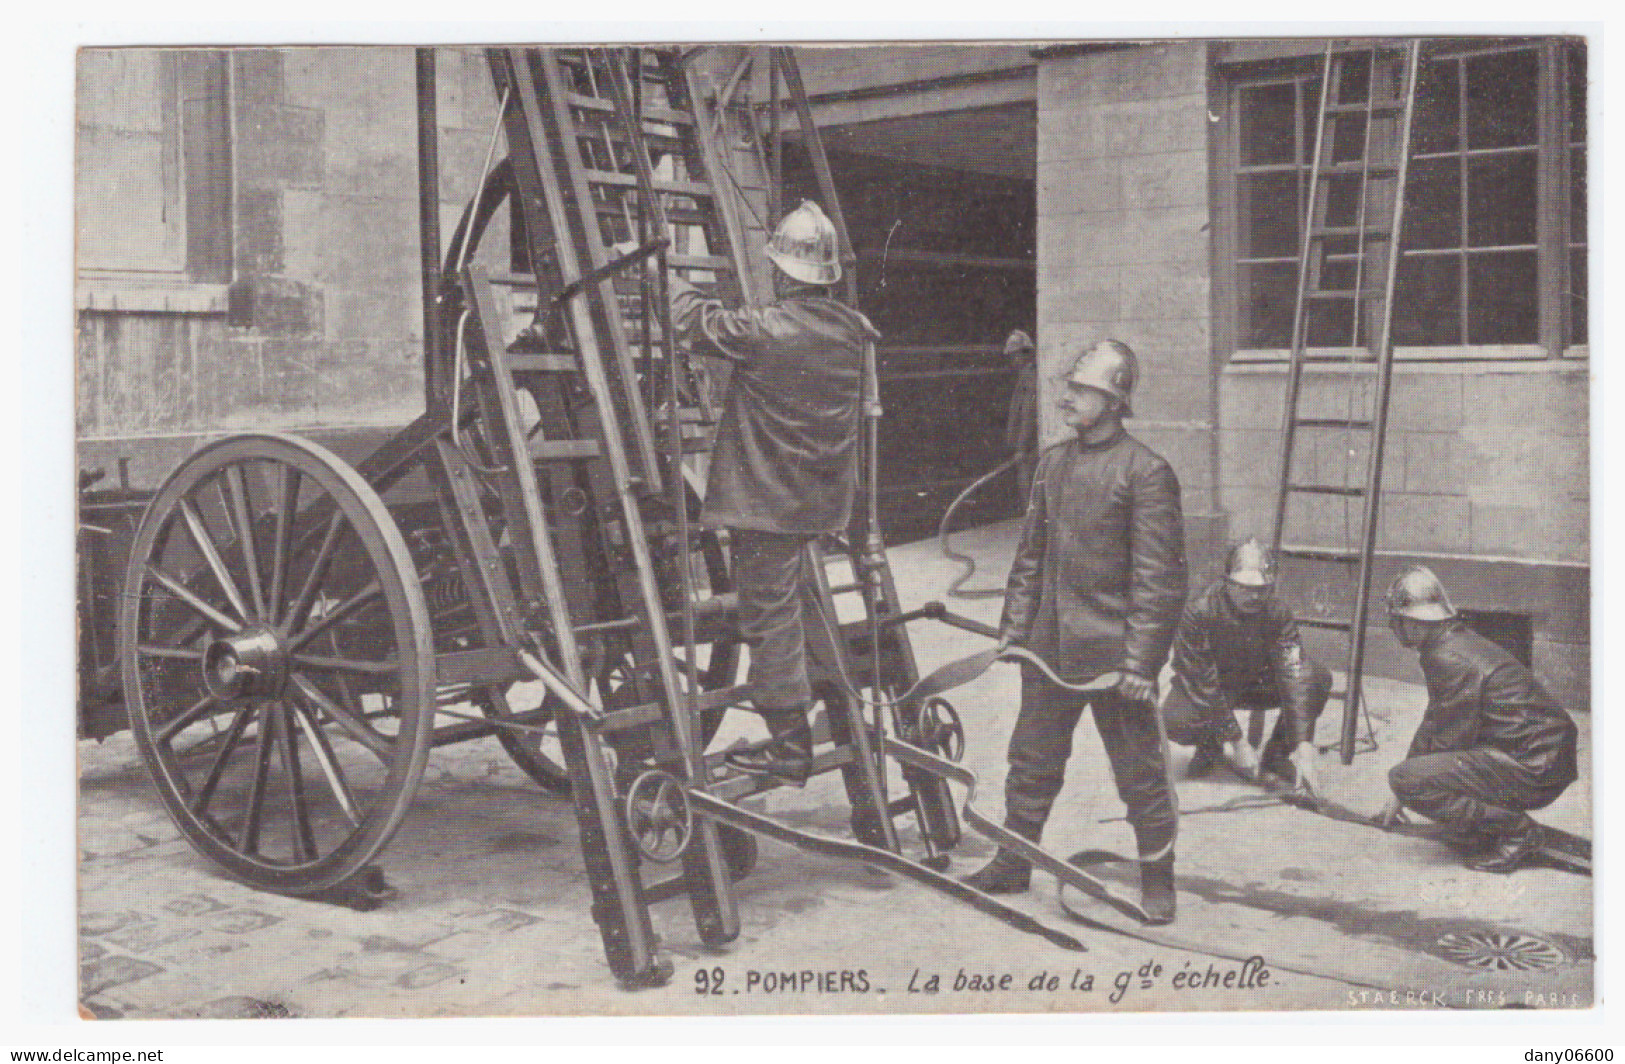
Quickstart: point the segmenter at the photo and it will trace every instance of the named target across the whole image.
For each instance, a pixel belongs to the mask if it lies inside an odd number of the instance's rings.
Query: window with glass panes
[[[1585,342],[1586,243],[1585,124],[1586,73],[1584,43],[1523,41],[1428,41],[1421,64],[1394,311],[1395,344],[1404,348],[1487,348],[1540,354],[1539,343],[1560,349]],[[1317,56],[1297,66],[1232,80],[1229,224],[1235,299],[1230,315],[1236,349],[1281,349],[1290,346],[1298,261],[1320,101],[1320,61]],[[1313,307],[1308,339],[1312,347],[1368,342],[1352,310],[1333,304]],[[1329,181],[1329,224],[1358,210],[1358,177]],[[1327,280],[1355,265],[1353,237],[1328,245]],[[1359,78],[1344,78],[1341,103],[1362,100],[1368,88]],[[1335,159],[1359,158],[1359,144],[1334,148]]]

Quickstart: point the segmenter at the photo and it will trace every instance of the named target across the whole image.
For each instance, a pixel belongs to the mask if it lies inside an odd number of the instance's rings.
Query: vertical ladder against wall
[[[1344,566],[1347,577],[1342,614],[1300,612],[1299,625],[1345,633],[1347,650],[1339,749],[1345,765],[1356,754],[1358,722],[1365,710],[1362,681],[1394,352],[1392,324],[1420,47],[1419,39],[1328,43],[1323,59],[1319,108],[1303,225],[1273,531],[1276,556]],[[1311,365],[1326,367],[1325,388],[1304,389],[1304,372]],[[1365,443],[1364,475],[1357,480],[1348,460]],[[1342,510],[1342,537],[1334,531],[1330,503]],[[1376,747],[1367,714],[1365,750]],[[1350,507],[1360,502],[1358,526],[1350,526]]]

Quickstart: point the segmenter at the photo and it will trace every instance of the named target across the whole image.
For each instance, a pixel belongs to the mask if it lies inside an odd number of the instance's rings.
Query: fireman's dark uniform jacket
[[[1020,545],[1009,577],[1001,633],[1039,654],[1066,680],[1086,680],[1118,668],[1154,680],[1167,657],[1187,585],[1179,483],[1166,461],[1121,429],[1112,438],[1091,446],[1074,437],[1049,448],[1042,454]]]
[[[1246,615],[1234,607],[1220,579],[1186,603],[1173,650],[1174,683],[1205,721],[1218,722],[1212,741],[1234,741],[1242,738],[1232,711],[1245,708],[1279,706],[1283,711],[1279,741],[1288,751],[1311,736],[1315,719],[1325,704],[1325,691],[1319,691],[1314,667],[1305,658],[1296,621],[1290,609],[1272,595],[1258,612]],[[1169,722],[1169,738],[1179,742],[1194,741],[1176,733],[1174,722]]]
[[[1460,831],[1499,837],[1516,836],[1532,827],[1525,811],[1549,806],[1577,776],[1577,729],[1573,721],[1530,672],[1501,647],[1464,626],[1458,619],[1444,622],[1440,632],[1417,648],[1430,699],[1405,760],[1390,769],[1389,780],[1395,795],[1407,807]]]
[[[1066,680],[1083,681],[1117,669],[1154,679],[1166,660],[1188,585],[1179,483],[1168,463],[1120,428],[1110,439],[1090,445],[1075,437],[1046,449],[1040,460],[1021,542],[1011,572],[1000,631],[1041,656]],[[1174,816],[1156,707],[1135,704],[1111,691],[1093,697],[1070,694],[1024,668],[1021,712],[1011,738],[1006,793],[1007,825],[1030,838],[1037,838],[1062,784],[1074,730],[1084,704],[1090,703],[1143,855],[1161,851],[1173,840]]]
[[[1486,747],[1500,751],[1516,762],[1534,784],[1563,788],[1577,779],[1577,726],[1537,679],[1503,648],[1456,621],[1449,621],[1437,639],[1418,648],[1429,696],[1429,703],[1409,749],[1407,758]]]
[[[733,364],[712,454],[701,520],[710,525],[730,528],[742,630],[752,649],[750,679],[757,708],[765,713],[803,708],[811,699],[800,588],[805,577],[804,546],[816,535],[844,531],[850,521],[858,471],[858,442],[865,345],[880,335],[863,315],[821,295],[793,295],[764,306],[732,309],[672,276],[670,283],[674,327],[680,335],[704,341]]]
[[[702,519],[711,525],[786,533],[815,534],[844,532],[850,519],[855,490],[864,346],[880,335],[862,314],[826,297],[793,296],[762,307],[729,308],[674,277],[670,281],[675,329],[680,333],[703,338],[734,364],[712,455]]]

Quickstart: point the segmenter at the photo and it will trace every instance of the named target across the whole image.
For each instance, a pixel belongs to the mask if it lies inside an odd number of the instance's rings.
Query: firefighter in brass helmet
[[[1005,827],[1036,843],[1063,784],[1074,733],[1086,707],[1090,708],[1138,844],[1143,909],[1154,924],[1174,918],[1173,847],[1177,824],[1156,707],[1156,678],[1167,656],[1187,587],[1179,482],[1168,463],[1124,430],[1139,369],[1134,352],[1122,341],[1104,340],[1082,352],[1074,362],[1058,404],[1071,436],[1042,452],[1018,550],[1010,575],[1001,627],[1001,644],[1021,644],[1049,663],[1063,680],[1082,683],[1115,671],[1121,677],[1113,689],[1083,693],[1056,684],[1029,666],[1023,666],[1021,708],[1009,743]],[[964,880],[983,892],[1005,894],[1027,890],[1032,868],[1019,854],[1002,848],[989,864]]]
[[[1011,454],[1017,457],[1017,510],[1024,510],[1029,499],[1037,462],[1038,422],[1037,400],[1038,396],[1035,345],[1027,332],[1017,329],[1010,333],[1004,344],[1004,353],[1015,373],[1007,416],[1005,442]]]
[[[1389,587],[1386,600],[1390,627],[1403,647],[1417,651],[1427,685],[1428,703],[1405,758],[1388,772],[1394,797],[1379,816],[1384,823],[1400,821],[1408,809],[1453,829],[1469,868],[1506,874],[1522,866],[1541,845],[1541,828],[1527,813],[1548,806],[1577,778],[1577,726],[1530,671],[1499,646],[1463,625],[1438,577],[1424,566],[1412,566],[1400,574]]]
[[[803,784],[811,769],[812,740],[808,718],[811,702],[804,627],[816,605],[803,600],[808,544],[822,534],[845,532],[851,516],[858,473],[858,442],[865,347],[880,335],[863,315],[830,298],[829,288],[843,275],[835,227],[816,203],[805,200],[782,219],[764,251],[773,264],[774,303],[734,308],[695,289],[674,275],[669,278],[675,331],[703,351],[733,364],[711,459],[701,521],[729,530],[741,632],[750,648],[749,678],[755,711],[764,718],[771,739],[765,747],[731,753],[727,761],[738,770]]]
[[[1186,773],[1198,777],[1213,768],[1223,748],[1238,769],[1250,776],[1262,771],[1314,792],[1319,788],[1313,729],[1328,700],[1332,682],[1329,670],[1305,656],[1293,612],[1275,595],[1276,565],[1272,552],[1254,537],[1232,544],[1226,559],[1224,576],[1196,595],[1185,606],[1173,652],[1173,679],[1161,710],[1169,741],[1196,748]],[[1259,758],[1244,739],[1235,712],[1278,708],[1282,712]]]

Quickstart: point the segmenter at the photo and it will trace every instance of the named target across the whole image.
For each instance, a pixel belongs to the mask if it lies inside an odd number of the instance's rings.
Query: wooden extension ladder
[[[1359,717],[1366,715],[1366,747],[1375,745],[1361,691],[1393,362],[1393,311],[1420,43],[1420,40],[1328,43],[1323,59],[1318,117],[1302,236],[1272,542],[1278,556],[1346,567],[1348,595],[1322,612],[1299,616],[1300,625],[1345,633],[1347,648],[1343,709],[1338,746],[1344,764],[1356,754]],[[1303,415],[1305,367],[1326,365],[1343,390],[1340,412],[1333,389],[1317,395],[1312,417]],[[1332,445],[1344,457],[1340,470],[1307,468],[1309,453],[1330,454]],[[1366,440],[1363,476],[1357,482],[1346,460]],[[1361,502],[1358,530],[1349,527],[1349,506]],[[1333,507],[1342,509],[1343,536],[1336,537]]]
[[[758,297],[768,175],[744,165],[763,156],[750,144],[722,134],[756,119],[696,69],[694,52],[672,49],[490,49],[486,55],[502,110],[516,231],[528,271],[498,274],[467,265],[457,275],[458,328],[445,347],[459,352],[450,377],[433,390],[468,422],[470,438],[441,443],[448,474],[441,495],[470,512],[483,505],[478,490],[454,481],[480,479],[500,492],[502,512],[525,516],[505,523],[512,573],[490,542],[456,544],[469,583],[485,586],[475,605],[491,647],[535,636],[535,653],[558,670],[555,715],[576,809],[593,908],[612,970],[627,985],[663,982],[672,970],[657,948],[648,906],[668,898],[689,897],[702,942],[720,945],[740,931],[732,880],[743,872],[739,832],[697,815],[677,873],[649,883],[630,821],[642,778],[660,776],[658,802],[689,789],[729,803],[775,785],[725,771],[721,754],[704,750],[725,708],[751,700],[750,688],[736,680],[739,647],[723,532],[693,527],[700,506],[698,464],[716,420],[712,392],[672,341],[665,269],[749,301]],[[883,703],[918,679],[891,576],[872,525],[841,542],[857,579],[833,587],[820,549],[810,550],[807,629],[816,689],[824,699],[814,771],[841,770],[859,840],[896,852],[898,815],[914,814],[931,858],[957,842],[959,824],[943,780],[904,769],[909,795],[888,799],[879,730],[864,720],[861,698]],[[883,666],[867,696],[853,690],[854,657],[878,645]],[[775,50],[769,62],[808,118],[793,57]],[[852,254],[820,146],[819,173],[850,269]],[[834,598],[848,589],[862,596],[864,617],[842,624]],[[514,292],[535,302],[535,320],[525,329],[512,329]],[[457,398],[465,364],[477,418]],[[663,268],[647,278],[637,257],[654,257]],[[640,247],[631,257],[614,250],[628,240]],[[755,196],[758,224],[743,216]]]

